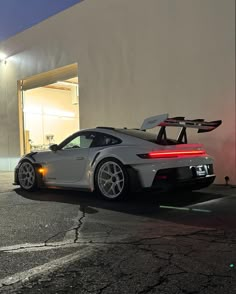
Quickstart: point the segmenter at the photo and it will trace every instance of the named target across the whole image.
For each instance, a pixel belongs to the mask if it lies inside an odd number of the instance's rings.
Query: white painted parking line
[[[192,212],[190,211],[199,212],[209,213],[212,211],[210,210],[204,209],[200,209],[188,207],[182,207],[170,206],[166,206],[160,205],[159,207],[163,209],[168,209],[177,210],[188,211]]]
[[[0,252],[11,253],[30,252],[35,251],[39,251],[52,250],[66,248],[82,246],[78,243],[74,243],[73,240],[66,240],[68,241],[55,242],[45,245],[45,243],[30,243],[20,244],[2,247],[0,247]]]
[[[18,282],[25,282],[37,277],[38,276],[42,277],[42,275],[47,274],[56,270],[64,266],[69,263],[73,262],[77,260],[85,257],[89,255],[95,250],[96,250],[94,246],[90,247],[82,248],[75,253],[67,255],[67,256],[51,261],[40,266],[35,267],[29,270],[18,273],[0,280],[0,289],[4,286],[10,285],[14,284]],[[99,249],[103,248],[99,245]]]

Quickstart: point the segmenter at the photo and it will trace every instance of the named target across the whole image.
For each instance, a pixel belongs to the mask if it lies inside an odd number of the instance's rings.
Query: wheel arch
[[[44,185],[43,182],[43,174],[39,172],[39,169],[43,167],[41,164],[36,162],[31,159],[31,157],[25,157],[21,159],[18,165],[15,175],[15,181],[18,185],[19,183],[19,178],[18,171],[19,173],[19,168],[23,162],[29,162],[34,167],[35,171],[37,186],[38,187],[42,187]]]
[[[105,156],[99,159],[96,163],[93,168],[93,185],[95,181],[95,175],[100,164],[104,161],[104,162],[108,160],[113,160],[117,161],[124,166],[126,165],[117,157],[112,155],[110,156],[105,157],[107,156]]]
[[[123,163],[125,162],[117,156],[113,155],[109,155],[111,156],[105,156],[99,159],[94,166],[93,169],[92,175],[90,181],[91,179],[90,188],[91,186],[91,191],[94,191],[95,189],[95,178],[97,170],[101,162],[111,159],[111,160],[115,160],[119,162],[126,170],[128,176],[129,190],[132,192],[139,190],[142,188],[141,181],[138,171],[134,169],[131,165]]]

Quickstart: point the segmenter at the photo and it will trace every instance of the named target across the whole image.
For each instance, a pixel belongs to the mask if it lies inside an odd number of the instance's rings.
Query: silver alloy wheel
[[[117,197],[123,192],[125,184],[125,178],[124,173],[120,165],[117,163],[113,161],[106,161],[100,168],[98,174],[98,186],[101,192],[104,196],[108,198],[113,199]]]
[[[27,162],[23,162],[20,166],[19,168],[18,175],[18,179],[21,187],[26,190],[29,190],[33,188],[35,184],[35,172],[34,168],[31,163]]]

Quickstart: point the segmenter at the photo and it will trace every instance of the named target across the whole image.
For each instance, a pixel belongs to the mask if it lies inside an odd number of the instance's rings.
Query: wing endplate
[[[151,129],[157,126],[158,126],[168,118],[168,114],[161,114],[163,115],[158,115],[147,118],[144,120],[142,125],[140,129],[143,130]]]

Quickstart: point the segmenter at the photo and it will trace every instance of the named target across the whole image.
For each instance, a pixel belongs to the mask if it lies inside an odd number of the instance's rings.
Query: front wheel
[[[111,159],[106,159],[101,162],[98,166],[95,173],[95,187],[97,192],[104,198],[108,200],[116,200],[121,199],[127,196],[128,190],[128,176],[125,167],[117,160],[113,158],[109,158]]]
[[[37,187],[37,182],[35,169],[31,162],[27,161],[23,161],[20,166],[18,172],[18,178],[19,184],[21,187],[23,189],[27,191],[32,191],[36,189]]]

